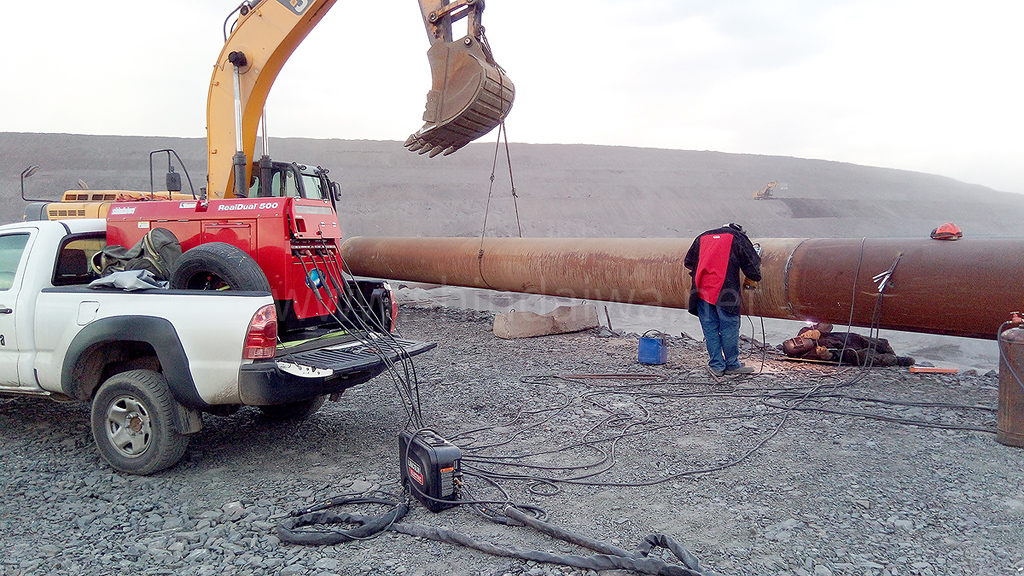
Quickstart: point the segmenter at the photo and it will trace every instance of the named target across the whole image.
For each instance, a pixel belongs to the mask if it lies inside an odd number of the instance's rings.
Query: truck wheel
[[[304,420],[316,413],[323,405],[327,399],[327,395],[322,395],[309,399],[285,404],[277,405],[263,406],[259,407],[262,413],[269,418],[275,420]]]
[[[188,250],[179,258],[171,275],[170,283],[172,288],[179,289],[260,291],[271,292],[268,280],[254,259],[244,251],[233,245],[221,242],[212,242],[196,246]]]
[[[177,463],[185,452],[189,438],[175,431],[174,422],[175,402],[162,375],[150,370],[133,370],[114,375],[101,385],[92,403],[91,422],[94,439],[102,456],[117,470],[134,474],[147,475],[167,468]]]

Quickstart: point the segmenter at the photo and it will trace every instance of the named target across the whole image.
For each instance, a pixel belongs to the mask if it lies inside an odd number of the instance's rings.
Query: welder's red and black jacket
[[[750,280],[761,281],[760,258],[748,237],[739,230],[728,226],[705,232],[695,239],[684,260],[685,267],[690,271],[692,286],[689,298],[689,313],[697,315],[697,298],[715,305],[733,314],[739,315],[741,307],[741,287],[739,275],[740,269]]]

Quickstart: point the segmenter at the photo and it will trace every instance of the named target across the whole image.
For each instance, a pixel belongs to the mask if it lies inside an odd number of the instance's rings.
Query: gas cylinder
[[[1001,332],[998,341],[1000,349],[998,421],[996,438],[998,442],[1009,446],[1024,447],[1024,328],[1012,328]]]

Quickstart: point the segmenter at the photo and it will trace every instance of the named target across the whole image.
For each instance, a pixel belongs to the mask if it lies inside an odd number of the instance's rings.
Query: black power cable
[[[591,555],[556,554],[543,551],[498,546],[476,540],[464,534],[447,529],[400,523],[408,511],[408,504],[394,499],[348,495],[336,498],[323,505],[303,511],[297,511],[277,526],[277,533],[280,541],[303,545],[334,545],[373,537],[385,531],[392,531],[408,535],[456,544],[494,555],[532,561],[551,563],[598,571],[618,569],[663,576],[719,576],[714,572],[702,570],[696,557],[669,537],[661,534],[650,535],[632,552],[591,539],[545,522],[523,512],[515,506],[505,506],[502,513],[522,526],[527,526],[547,535],[599,553]],[[348,504],[372,504],[389,506],[390,510],[378,516],[368,516],[329,509]],[[654,547],[667,548],[682,564],[671,564],[657,558],[651,558],[650,553]],[[338,525],[356,525],[350,529],[330,529]]]

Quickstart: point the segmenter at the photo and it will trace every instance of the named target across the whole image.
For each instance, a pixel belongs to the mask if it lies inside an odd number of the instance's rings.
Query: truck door
[[[24,264],[28,244],[31,237],[31,231],[18,231],[0,235],[0,386],[20,386],[18,369],[19,351],[16,329],[18,298],[25,273]],[[26,320],[31,321],[30,315]]]

